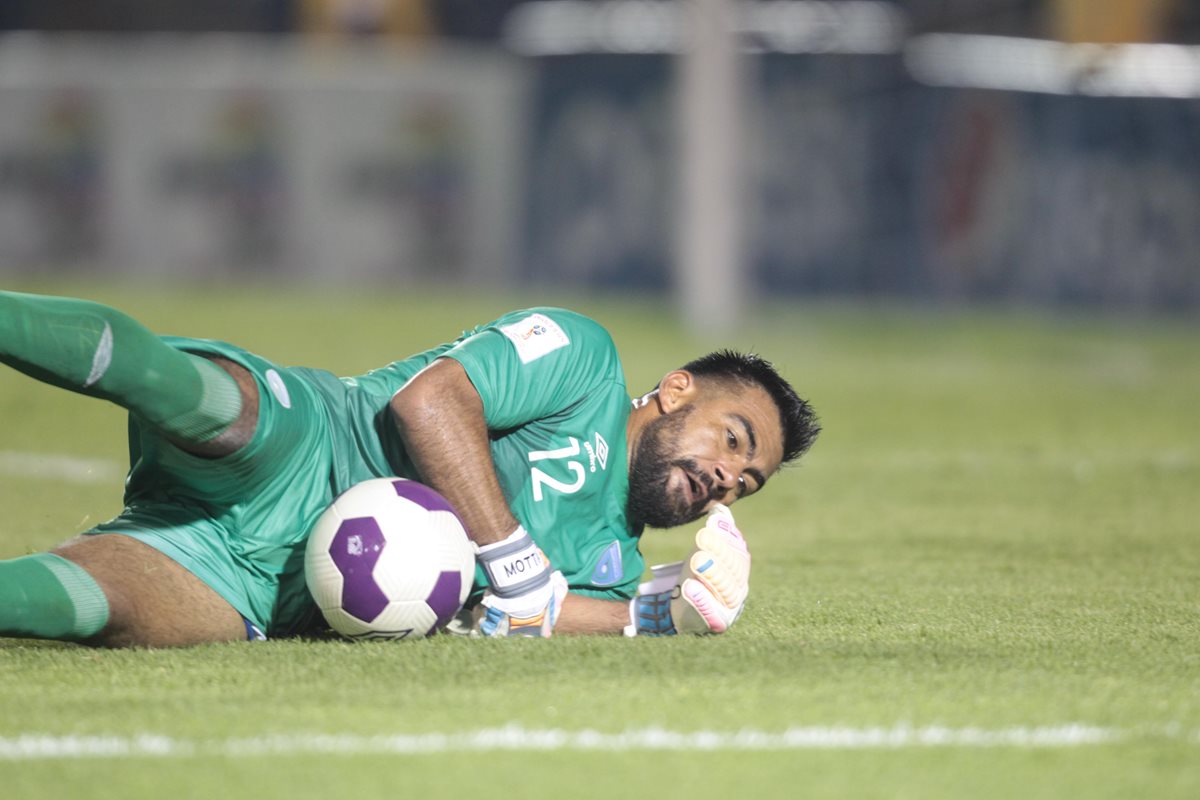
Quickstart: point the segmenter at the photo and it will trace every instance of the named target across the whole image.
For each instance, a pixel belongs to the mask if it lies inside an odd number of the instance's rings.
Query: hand
[[[483,566],[489,582],[489,587],[482,602],[486,610],[478,628],[486,636],[519,636],[550,637],[567,591],[567,583],[561,572],[552,570],[548,560],[523,527],[519,526],[506,540],[478,548],[477,560]]]
[[[691,573],[681,583],[680,597],[672,599],[672,614],[678,631],[688,633],[724,633],[741,614],[748,593],[751,558],[747,545],[728,508],[718,503],[710,512],[705,527],[696,534],[696,548],[685,566],[685,574]]]
[[[687,561],[653,568],[653,579],[639,587],[639,595],[631,602],[631,625],[625,629],[626,635],[667,635],[675,633],[723,633],[735,622],[742,610],[747,596],[751,558],[745,541],[727,507],[718,504],[710,512],[704,528],[696,533],[694,551]]]

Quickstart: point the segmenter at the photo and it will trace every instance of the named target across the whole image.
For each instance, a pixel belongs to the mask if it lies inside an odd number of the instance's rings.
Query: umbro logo
[[[602,470],[606,470],[607,460],[609,449],[607,443],[597,431],[595,434],[595,447],[589,442],[584,441],[584,447],[588,454],[589,460],[590,472],[596,472],[596,464]]]

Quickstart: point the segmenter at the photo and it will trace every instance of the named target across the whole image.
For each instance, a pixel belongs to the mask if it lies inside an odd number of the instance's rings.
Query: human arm
[[[688,560],[652,568],[652,578],[642,584],[633,600],[614,600],[569,593],[563,603],[555,629],[557,634],[580,635],[669,635],[679,633],[721,633],[727,631],[740,615],[748,592],[750,557],[745,541],[726,506],[717,505],[695,537],[695,548]]]
[[[573,581],[584,580],[593,566],[603,589],[620,594],[632,590],[633,574],[623,580],[619,550],[611,564],[582,563],[615,543],[596,524],[595,514],[621,514],[615,503],[595,505],[592,498],[609,497],[608,484],[619,485],[617,465],[625,466],[624,453],[607,460],[610,441],[616,449],[624,432],[629,403],[616,350],[608,333],[593,321],[567,310],[544,308],[514,312],[465,334],[397,393],[393,407],[405,468],[415,468],[414,476],[441,490],[462,513],[472,538],[481,545],[487,540],[479,528],[489,527],[497,539],[520,532],[526,538],[533,563],[533,537]],[[643,565],[634,540],[618,521],[604,523],[617,525],[613,533],[637,573]],[[560,463],[571,445],[582,459],[585,448],[588,460]],[[468,466],[486,465],[486,479],[477,482]],[[559,500],[583,489],[566,510],[560,513]],[[484,516],[477,504],[486,504],[502,516]],[[592,532],[579,539],[568,533],[581,528]],[[467,414],[473,417],[473,429],[460,424]],[[510,562],[515,580],[523,563]],[[485,604],[494,600],[494,591],[485,596]],[[429,427],[429,437],[421,437],[421,428]],[[527,525],[532,538],[516,525]]]
[[[484,601],[489,610],[482,629],[488,634],[548,636],[556,621],[558,605],[565,590],[565,580],[551,572],[550,564],[512,513],[500,487],[491,456],[483,402],[460,362],[443,358],[430,364],[393,396],[389,406],[403,442],[423,481],[444,495],[457,512],[477,550],[477,558],[487,574],[491,591]]]
[[[512,513],[500,487],[490,453],[488,431],[481,398],[460,363],[452,359],[438,359],[415,376],[390,399],[391,412],[407,451],[424,482],[446,497],[458,514],[472,541],[481,546],[501,541],[518,527],[519,523]]]
[[[630,622],[629,600],[611,600],[570,593],[564,602],[555,630],[557,634],[586,635],[620,634]]]

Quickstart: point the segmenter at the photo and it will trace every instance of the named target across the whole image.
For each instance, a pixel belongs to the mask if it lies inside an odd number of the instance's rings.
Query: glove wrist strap
[[[641,593],[632,600],[630,606],[631,623],[623,629],[626,636],[654,636],[675,635],[677,631],[672,617],[671,604],[673,596],[677,595],[676,590],[670,589],[662,592]]]
[[[519,525],[505,540],[477,548],[477,561],[484,568],[490,588],[495,595],[502,598],[515,597],[538,589],[550,583],[551,575],[548,562],[523,526]]]

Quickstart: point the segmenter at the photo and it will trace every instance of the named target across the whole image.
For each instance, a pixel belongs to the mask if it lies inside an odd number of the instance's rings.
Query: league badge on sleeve
[[[560,326],[545,314],[533,313],[518,322],[503,326],[499,330],[512,341],[523,364],[529,363],[570,344],[569,338]]]

